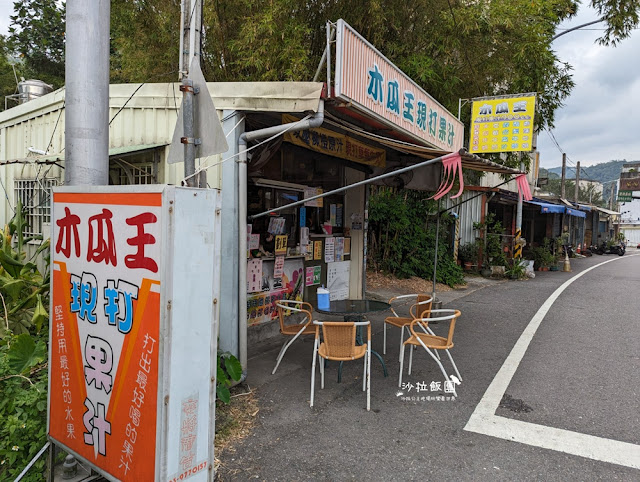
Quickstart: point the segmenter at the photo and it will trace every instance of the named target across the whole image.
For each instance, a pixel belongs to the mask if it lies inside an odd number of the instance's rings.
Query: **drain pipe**
[[[247,281],[246,270],[247,260],[246,256],[247,250],[246,228],[247,222],[247,155],[246,151],[248,142],[273,136],[288,131],[293,132],[318,127],[324,122],[324,101],[320,99],[317,112],[308,119],[248,132],[241,134],[238,141],[238,149],[239,153],[238,164],[238,222],[239,234],[238,243],[239,247],[238,260],[239,266],[238,287],[239,347],[239,360],[243,369],[243,378],[246,378],[247,360]]]

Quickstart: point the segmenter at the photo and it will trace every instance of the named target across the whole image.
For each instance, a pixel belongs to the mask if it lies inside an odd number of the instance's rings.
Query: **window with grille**
[[[20,179],[14,181],[14,189],[16,205],[20,200],[26,213],[24,220],[26,224],[24,233],[25,237],[43,235],[43,224],[51,222],[51,188],[58,185],[58,180],[54,178],[48,179]]]
[[[110,163],[110,183],[114,185],[136,185],[153,184],[157,183],[156,176],[156,166],[152,163],[132,163],[124,162],[121,160],[115,160]]]

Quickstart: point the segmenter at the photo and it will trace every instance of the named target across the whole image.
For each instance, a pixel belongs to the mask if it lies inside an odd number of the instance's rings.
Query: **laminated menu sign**
[[[351,247],[351,238],[349,237],[345,237],[344,240],[344,245],[343,254],[346,255],[350,255]]]
[[[268,232],[275,235],[283,234],[285,230],[285,218],[281,217],[272,217],[269,221]]]
[[[320,284],[321,280],[321,266],[311,266],[306,268],[305,277],[305,285],[308,286],[316,285]]]
[[[344,242],[345,238],[343,237],[336,237],[335,248],[335,261],[343,261],[344,253]]]
[[[301,253],[305,253],[305,260],[308,261],[312,261],[314,258],[314,244],[312,241],[311,243],[305,246],[301,246]]]
[[[262,259],[248,259],[247,274],[247,292],[251,293],[256,292],[262,291],[261,287],[262,277],[262,268],[263,264]]]
[[[260,245],[260,234],[255,233],[257,234],[251,234],[250,236],[249,243],[248,241],[249,250],[255,250],[259,249]]]
[[[302,246],[306,246],[309,242],[309,228],[307,227],[302,227],[300,230],[300,245]]]
[[[325,239],[325,262],[327,263],[334,262],[335,258],[335,238],[333,237],[329,237]]]
[[[304,197],[305,199],[322,194],[323,194],[322,188],[316,188],[312,187],[310,188],[305,188],[304,193]],[[305,202],[305,206],[314,207],[323,207],[323,198],[318,198],[311,201]]]
[[[322,241],[314,241],[314,252],[313,259],[316,260],[321,260],[322,258]]]
[[[212,307],[211,297],[219,297],[219,266],[214,255],[219,249],[219,219],[213,216],[198,220],[194,213],[213,212],[219,207],[217,192],[168,186],[92,187],[90,192],[79,187],[57,188],[53,192],[51,256],[52,268],[48,411],[48,435],[59,445],[111,480],[135,481],[183,479],[190,473],[192,480],[205,481],[211,463],[210,440],[213,400],[210,396],[211,375],[215,375],[216,330],[217,316]],[[202,369],[175,379],[172,370],[185,370],[186,358],[180,351],[189,345],[189,359]],[[180,417],[186,415],[190,421],[190,431],[183,435],[180,430]],[[169,353],[164,344],[170,342],[178,353]],[[176,323],[180,330],[168,330],[168,323]],[[173,308],[171,319],[167,315],[167,304]],[[199,259],[211,259],[210,263],[195,263]],[[191,238],[209,242],[190,242]]]
[[[328,264],[327,269],[327,287],[330,292],[330,301],[347,299],[349,295],[349,283],[350,261],[343,261],[341,262],[336,262]]]
[[[275,254],[278,255],[285,255],[287,250],[287,246],[288,236],[286,235],[277,235],[275,241]]]
[[[284,269],[284,265],[285,257],[283,256],[276,256],[275,261],[274,268],[274,272],[273,274],[274,278],[282,278],[283,273]]]

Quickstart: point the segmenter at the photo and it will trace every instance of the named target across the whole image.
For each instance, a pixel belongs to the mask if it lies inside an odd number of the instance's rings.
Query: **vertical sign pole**
[[[65,72],[66,80],[65,123],[65,146],[66,154],[65,185],[108,185],[109,115],[109,50],[110,4],[109,0],[99,0],[89,1],[71,0],[67,3]]]
[[[182,65],[182,84],[179,89],[183,92],[183,128],[184,136],[180,139],[184,146],[184,176],[189,187],[196,187],[197,183],[194,176],[195,170],[196,145],[195,132],[196,132],[194,110],[194,93],[193,82],[189,76],[190,65],[196,56],[196,61],[200,62],[200,54],[199,50],[201,29],[201,0],[183,0],[183,17],[181,44],[184,49],[181,53]],[[184,47],[188,44],[188,49]]]
[[[523,196],[519,194],[518,200],[516,216],[516,225],[515,240],[514,259],[518,264],[522,256],[522,242],[521,238],[522,234],[522,218],[523,200]],[[524,172],[525,169],[524,162],[521,161],[520,166],[520,171]]]

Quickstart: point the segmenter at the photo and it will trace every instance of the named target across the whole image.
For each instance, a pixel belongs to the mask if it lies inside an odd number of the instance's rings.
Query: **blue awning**
[[[577,207],[581,210],[588,212],[591,212],[592,210],[591,206],[580,204],[578,204]]]
[[[546,203],[535,201],[528,201],[529,203],[541,206],[541,213],[547,213],[545,214],[554,213],[565,213],[565,207],[561,205],[556,204]]]
[[[580,217],[582,218],[586,218],[586,213],[578,210],[569,208],[567,206],[566,211],[566,213],[572,216]]]

